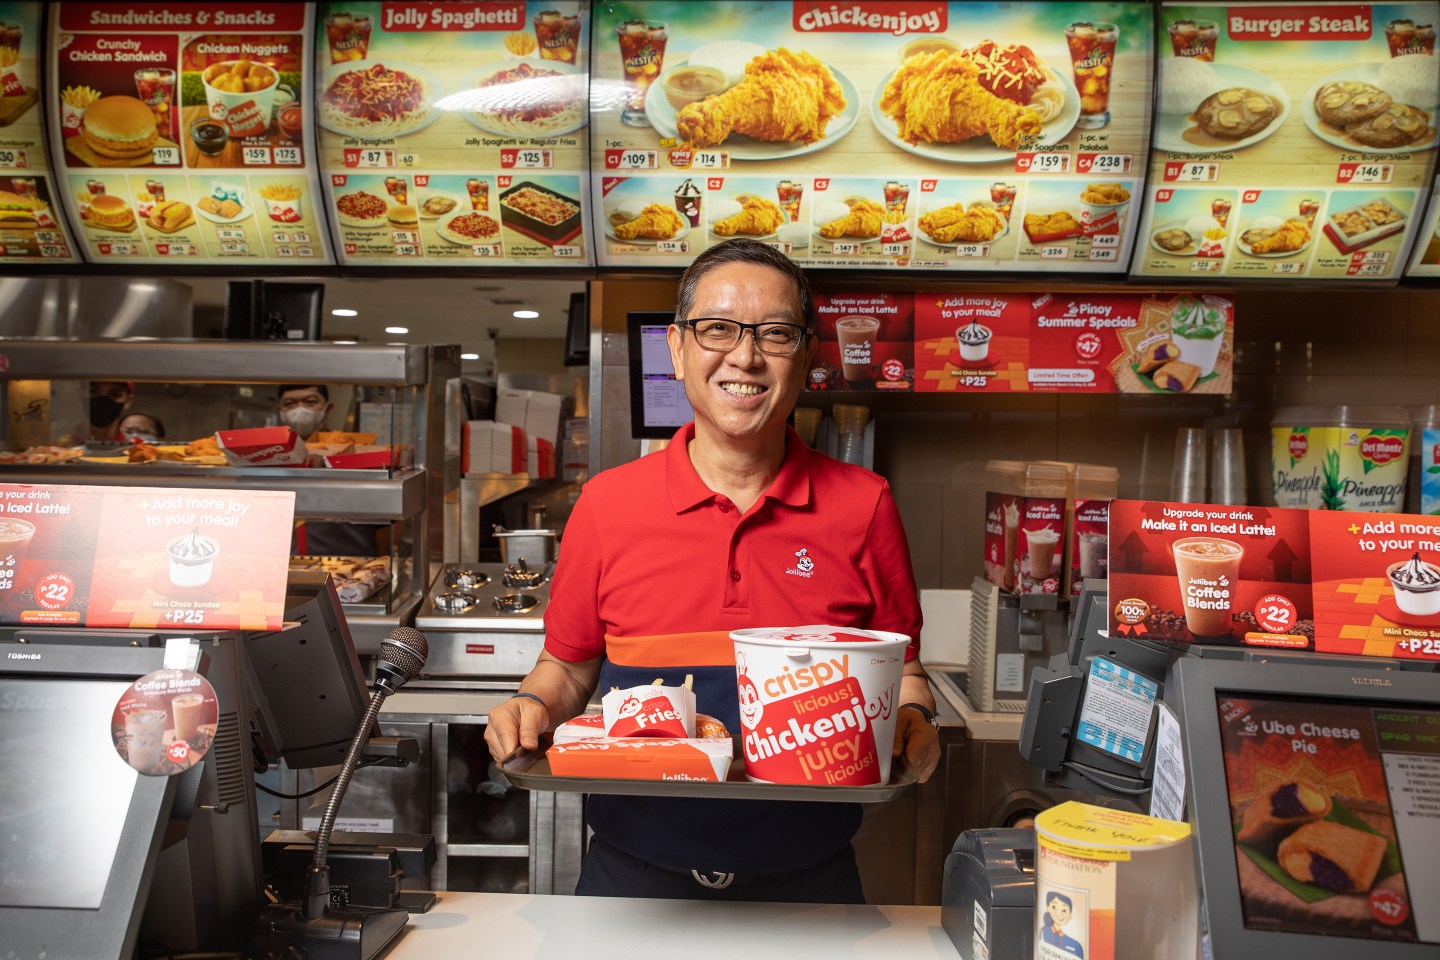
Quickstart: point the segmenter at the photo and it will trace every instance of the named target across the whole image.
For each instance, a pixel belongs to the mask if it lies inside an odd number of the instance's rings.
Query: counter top
[[[439,901],[428,914],[412,916],[405,932],[382,960],[432,960],[436,957],[490,955],[513,959],[573,960],[576,956],[592,960],[670,960],[685,956],[743,955],[749,960],[793,960],[797,955],[880,960],[938,958],[956,960],[960,956],[940,924],[940,909],[933,906],[861,906],[761,903],[730,903],[483,893],[439,893]]]

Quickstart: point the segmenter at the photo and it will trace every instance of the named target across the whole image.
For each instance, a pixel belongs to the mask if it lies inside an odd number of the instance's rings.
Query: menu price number
[[[242,164],[247,165],[256,165],[267,166],[271,164],[272,156],[272,149],[268,146],[247,146],[242,148]]]
[[[658,151],[652,150],[622,149],[606,149],[605,154],[605,165],[607,169],[617,170],[656,169],[658,164]]]
[[[396,243],[394,246],[395,255],[399,257],[412,257],[421,255],[421,249],[419,245],[415,243]]]
[[[910,247],[908,243],[899,242],[883,243],[881,251],[884,256],[899,257],[904,257],[909,255]],[[978,254],[982,256],[985,254]]]
[[[1205,273],[1216,273],[1220,272],[1223,266],[1223,262],[1219,260],[1192,260],[1189,266],[1190,272]]]
[[[420,159],[418,153],[413,152],[403,152],[397,155],[398,165],[402,167],[414,167],[419,165]]]
[[[1289,262],[1287,263],[1277,263],[1272,265],[1272,272],[1278,275],[1299,275],[1304,273],[1306,264],[1302,262]]]
[[[689,246],[688,241],[678,240],[669,240],[656,242],[656,251],[660,254],[685,254],[689,252]]]
[[[1263,597],[1258,601],[1253,611],[1257,624],[1266,631],[1273,633],[1287,633],[1293,629],[1297,621],[1297,608],[1289,598],[1283,595],[1271,594]]]
[[[1347,275],[1359,277],[1382,277],[1387,275],[1389,268],[1387,263],[1352,263],[1347,268]]]
[[[477,257],[499,257],[501,254],[501,248],[499,244],[478,244],[471,247],[473,255]]]
[[[1200,183],[1217,181],[1221,164],[1213,162],[1166,162],[1163,174],[1164,182]]]
[[[978,388],[982,389],[986,387],[988,383],[988,378],[979,375],[969,374],[957,378],[956,382],[960,387]]]
[[[201,609],[172,609],[165,611],[161,618],[166,623],[190,625],[198,625],[203,624],[206,610]]]
[[[292,146],[279,146],[274,148],[274,165],[289,166],[298,166],[303,164],[303,156],[300,148]]]
[[[1131,173],[1133,168],[1133,155],[1125,154],[1097,153],[1081,153],[1077,155],[1076,164],[1077,172],[1083,174],[1105,174],[1118,175]]]
[[[787,256],[790,256],[793,248],[792,244],[788,242],[773,241],[767,243],[767,245]]]
[[[552,248],[553,257],[562,258],[578,258],[583,256],[583,249],[578,245],[560,245]]]
[[[1353,254],[1351,259],[1352,263],[1371,264],[1377,263],[1382,264],[1387,263],[1391,260],[1391,255],[1389,251],[1372,250]]]
[[[155,146],[153,150],[153,163],[158,166],[179,166],[181,162],[181,155],[178,147],[170,146]]]
[[[1417,655],[1440,656],[1440,640],[1433,638],[1412,638],[1401,639],[1395,644],[1398,650]]]
[[[50,573],[40,579],[33,590],[36,601],[43,608],[53,610],[61,609],[69,605],[75,597],[75,587],[73,581],[63,573]]]
[[[990,252],[990,245],[983,243],[974,243],[970,244],[959,244],[955,249],[954,256],[958,258],[984,258],[989,256]]]
[[[727,151],[707,150],[696,150],[693,155],[691,163],[691,169],[717,170],[730,168],[730,158]]]
[[[280,258],[290,258],[294,256],[294,248],[287,245],[279,245],[275,247],[275,255]]]
[[[1092,246],[1088,254],[1088,259],[1092,261],[1118,261],[1118,249],[1111,247],[1097,247],[1092,244]]]
[[[217,239],[221,241],[243,241],[246,237],[244,229],[226,228],[218,228],[216,231]]]
[[[1060,245],[1042,246],[1040,250],[1040,255],[1042,259],[1068,259],[1070,252],[1068,247]]]
[[[1386,163],[1352,163],[1340,163],[1337,171],[1336,182],[1340,184],[1381,184],[1393,182],[1394,165]]]
[[[0,168],[25,168],[29,166],[27,152],[22,149],[0,149]]]
[[[57,258],[69,256],[69,251],[64,245],[58,244],[42,244],[40,247],[40,256],[43,258]]]
[[[250,247],[247,243],[231,242],[223,242],[219,244],[219,254],[232,256],[245,255],[250,253]]]
[[[849,242],[835,242],[833,245],[833,254],[840,256],[851,256],[860,254],[863,249],[863,245],[859,243]]]
[[[1071,166],[1071,156],[1066,153],[1017,153],[1015,161],[1015,171],[1019,173],[1040,174],[1065,174],[1070,172]]]
[[[346,168],[375,169],[393,168],[395,164],[395,151],[391,149],[373,148],[369,149],[347,148],[343,151],[343,164]]]
[[[413,243],[418,242],[418,237],[416,233],[412,231],[392,231],[392,241],[398,244],[403,243]]]
[[[129,256],[138,254],[141,250],[137,244],[127,243],[99,243],[97,246],[97,251],[100,255],[111,256]]]
[[[193,256],[197,253],[194,244],[182,243],[158,243],[156,246],[156,253],[162,256],[171,256],[178,257]]]
[[[503,169],[549,169],[553,167],[553,151],[549,149],[502,149],[500,156],[500,164]]]

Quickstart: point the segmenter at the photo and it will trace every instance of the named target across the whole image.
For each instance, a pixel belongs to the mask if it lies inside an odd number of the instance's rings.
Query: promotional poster
[[[1419,229],[1440,134],[1436,125],[1440,83],[1434,44],[1439,3],[1352,3],[1326,1],[1300,4],[1162,3],[1157,20],[1157,92],[1151,163],[1155,174],[1143,206],[1134,273],[1154,277],[1383,279],[1399,277]]]
[[[707,247],[736,235],[769,242],[805,266],[1124,273],[1136,225],[1131,206],[1146,171],[1152,66],[1151,7],[1138,2],[923,2],[791,0],[777,3],[608,2],[594,7],[594,82],[591,93],[598,260],[602,266],[682,266]]]

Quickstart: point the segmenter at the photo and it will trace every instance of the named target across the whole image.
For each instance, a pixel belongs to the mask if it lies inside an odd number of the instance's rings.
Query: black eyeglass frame
[[[690,327],[694,336],[695,341],[702,349],[713,352],[728,352],[738,347],[742,341],[746,330],[751,331],[752,340],[759,351],[770,356],[787,357],[796,355],[809,337],[814,336],[814,331],[805,325],[779,321],[767,321],[759,323],[745,323],[721,317],[704,317],[684,320],[675,319],[675,324],[681,328]],[[706,345],[701,338],[696,325],[709,322],[721,322],[739,327],[739,332],[732,344],[723,347]],[[801,334],[791,349],[783,353],[778,353],[765,347],[759,335],[760,328],[778,326],[798,330]]]

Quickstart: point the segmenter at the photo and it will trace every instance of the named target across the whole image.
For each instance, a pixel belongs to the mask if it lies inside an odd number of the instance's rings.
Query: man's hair
[[[283,384],[278,387],[277,398],[282,396],[288,392],[298,390],[307,390],[312,389],[319,393],[324,399],[329,400],[328,389],[324,384]]]
[[[1047,906],[1053,901],[1059,901],[1073,912],[1073,905],[1071,900],[1067,895],[1051,891],[1044,901]]]
[[[746,263],[771,268],[791,279],[796,288],[800,305],[801,321],[808,329],[815,330],[816,322],[813,290],[803,270],[788,257],[764,243],[749,238],[734,238],[707,249],[693,260],[682,276],[677,293],[676,320],[688,319],[694,304],[696,290],[703,276],[714,268],[731,263]]]

